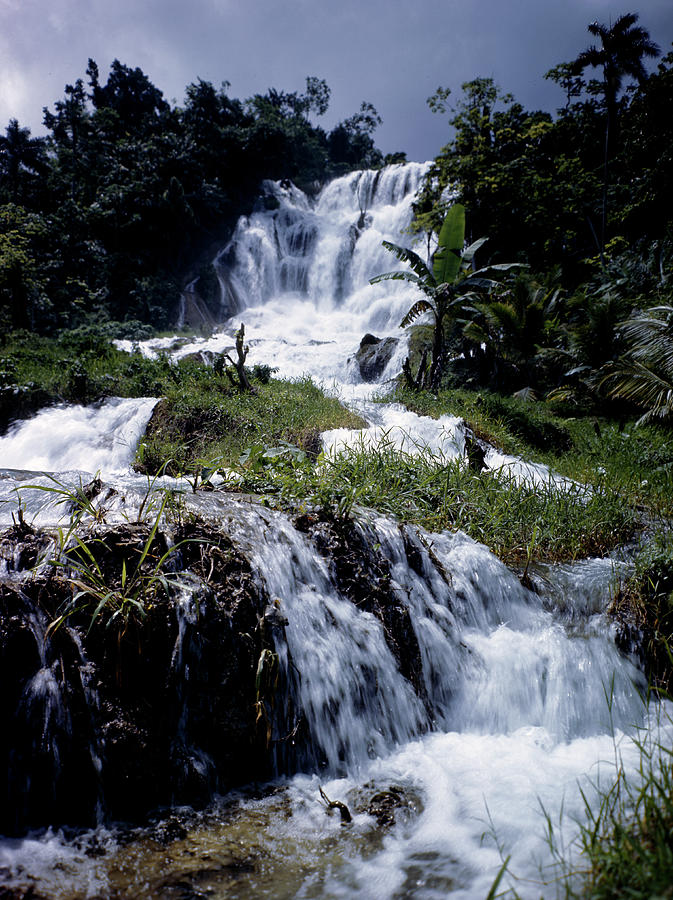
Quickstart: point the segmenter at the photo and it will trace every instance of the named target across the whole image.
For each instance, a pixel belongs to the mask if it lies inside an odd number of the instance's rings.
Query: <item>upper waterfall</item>
[[[249,216],[240,218],[231,240],[218,256],[216,262],[222,285],[222,317],[226,318],[285,294],[308,298],[319,308],[328,309],[345,304],[355,311],[360,303],[370,306],[374,300],[390,294],[390,288],[372,294],[367,280],[390,266],[390,257],[381,245],[383,239],[408,242],[407,230],[412,216],[411,204],[428,167],[426,163],[410,163],[390,166],[380,171],[352,172],[329,183],[314,200],[288,182],[265,182],[259,208]],[[369,320],[372,328],[385,328],[399,321],[398,310],[381,310]],[[366,287],[367,297],[360,295]]]

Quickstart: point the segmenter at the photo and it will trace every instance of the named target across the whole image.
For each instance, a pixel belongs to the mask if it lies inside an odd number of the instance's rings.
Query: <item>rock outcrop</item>
[[[358,365],[361,377],[366,382],[375,382],[380,378],[391,359],[397,347],[398,339],[393,337],[379,338],[371,334],[366,334],[362,339],[359,348],[354,357]]]

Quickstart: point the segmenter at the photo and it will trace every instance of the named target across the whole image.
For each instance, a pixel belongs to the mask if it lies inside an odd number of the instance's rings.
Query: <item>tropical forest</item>
[[[0,137],[0,710],[0,899],[15,900],[198,898],[670,898],[673,860],[673,49],[660,46],[636,12],[589,25],[575,56],[538,75],[556,90],[556,112],[527,109],[491,76],[436,88],[426,103],[445,131],[445,144],[426,162],[377,148],[380,113],[367,98],[345,119],[326,127],[332,92],[325,79],[309,74],[301,91],[274,89],[237,100],[229,83],[197,79],[172,103],[138,66],[89,60],[84,73],[43,110],[42,136],[12,117]]]

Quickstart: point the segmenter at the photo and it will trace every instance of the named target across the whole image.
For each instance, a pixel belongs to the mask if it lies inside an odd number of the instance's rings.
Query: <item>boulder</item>
[[[380,378],[393,355],[398,343],[398,339],[392,337],[380,338],[368,333],[362,339],[359,348],[354,357],[358,364],[362,379],[366,382],[375,382]]]

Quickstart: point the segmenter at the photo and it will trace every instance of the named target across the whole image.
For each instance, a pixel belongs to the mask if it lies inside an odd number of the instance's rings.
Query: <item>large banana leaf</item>
[[[406,271],[391,271],[393,272],[384,273],[374,277],[369,280],[369,284],[374,284],[388,280],[402,280],[413,283],[428,292],[432,290],[422,278],[412,272]]]
[[[430,302],[421,298],[413,304],[400,323],[400,327],[406,327],[417,318],[417,317],[426,312],[435,312],[434,308]]]
[[[492,279],[481,277],[470,276],[462,281],[461,280],[458,287],[462,290],[468,289],[482,291],[489,291],[494,290],[500,286],[500,283]]]
[[[423,260],[414,251],[384,240],[382,243],[384,247],[392,252],[398,260],[408,263],[414,272],[422,279],[434,284],[434,278]]]
[[[484,275],[489,272],[506,272],[524,268],[528,268],[528,264],[516,263],[501,263],[499,264],[494,264],[488,265],[471,273],[470,277],[474,277]]]
[[[488,239],[487,237],[482,237],[473,242],[472,244],[463,251],[462,256],[463,261],[467,263],[471,263],[475,254]]]
[[[438,284],[452,284],[456,279],[461,267],[465,229],[465,207],[461,204],[456,204],[449,209],[439,234],[438,245],[433,262],[433,272],[435,280]]]

